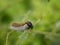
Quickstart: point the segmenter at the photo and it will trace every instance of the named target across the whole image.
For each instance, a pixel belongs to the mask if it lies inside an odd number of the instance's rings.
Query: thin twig
[[[21,45],[23,42],[23,41],[27,39],[28,33],[27,35],[27,31],[24,31],[23,34],[20,35],[17,41],[16,45],[19,45],[19,42],[20,44]],[[22,42],[20,42],[20,41],[21,41]]]
[[[38,19],[35,23],[34,25],[38,24],[40,21],[40,19]]]
[[[21,20],[23,21],[27,20],[29,15],[30,13],[31,15],[31,10],[29,10],[25,15],[24,13],[24,18]]]
[[[9,36],[13,31],[9,32],[8,31],[6,38],[6,45],[8,45],[8,40]]]

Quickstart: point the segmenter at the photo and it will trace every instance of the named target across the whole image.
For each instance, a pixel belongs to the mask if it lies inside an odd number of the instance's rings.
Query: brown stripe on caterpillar
[[[17,27],[24,26],[26,24],[24,23],[21,24],[17,23],[13,23],[12,26]]]

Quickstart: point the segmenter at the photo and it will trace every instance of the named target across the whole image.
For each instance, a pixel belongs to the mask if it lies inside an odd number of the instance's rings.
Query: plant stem
[[[8,45],[8,40],[9,36],[13,31],[9,32],[8,31],[6,38],[6,45]]]

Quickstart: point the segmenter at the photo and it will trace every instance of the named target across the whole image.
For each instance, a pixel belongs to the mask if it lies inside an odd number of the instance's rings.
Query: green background
[[[0,45],[60,45],[59,42],[60,44],[60,35],[59,37],[60,33],[60,0],[0,0]],[[23,33],[25,32],[18,31],[14,31],[9,29],[9,26],[11,22],[17,22],[22,23],[23,21],[23,23],[27,21],[31,21],[33,24],[34,28],[31,30],[35,31],[30,33],[29,32]],[[7,40],[7,35],[8,35],[8,39]],[[14,32],[11,32],[12,31]],[[6,42],[7,41],[7,44]]]

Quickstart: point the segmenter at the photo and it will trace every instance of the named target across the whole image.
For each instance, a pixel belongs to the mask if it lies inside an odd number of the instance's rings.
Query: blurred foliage
[[[0,0],[0,45],[54,45],[60,45],[60,0]],[[10,32],[13,31],[9,29],[9,24],[12,22],[23,22],[28,21],[28,20],[32,22],[34,26],[33,32],[34,31],[37,33],[32,32],[34,33],[30,32],[32,33],[26,32],[24,35],[24,32],[16,31]],[[8,39],[5,38],[7,38],[7,34],[8,35]],[[7,43],[7,44],[6,43],[6,39],[8,42]],[[11,32],[10,34],[8,33]],[[46,33],[43,33],[44,32]]]

